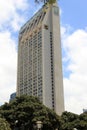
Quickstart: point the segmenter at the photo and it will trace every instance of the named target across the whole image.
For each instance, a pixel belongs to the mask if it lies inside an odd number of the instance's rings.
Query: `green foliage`
[[[6,120],[2,118],[0,118],[0,130],[11,130],[10,127],[10,126]]]
[[[66,112],[63,112],[62,116],[61,116],[64,122],[71,122],[78,118],[79,116],[76,114],[70,112],[64,111]]]
[[[38,98],[30,96],[24,96],[18,97],[14,100],[9,103],[6,103],[0,107],[0,117],[4,117],[9,123],[12,129],[12,130],[17,127],[19,130],[33,130],[31,129],[35,130],[36,128],[36,122],[40,120],[41,121],[43,122],[43,126],[42,130],[56,130],[54,129],[58,128],[58,130],[73,130],[73,128],[77,128],[79,130],[87,130],[87,113],[85,113],[78,115],[70,112],[64,111],[60,118],[53,110],[52,110],[48,108],[41,103]],[[2,129],[0,129],[0,130],[4,130]],[[24,129],[23,128],[24,126]]]
[[[56,0],[35,0],[36,3],[42,2],[46,3],[47,2],[50,4],[52,4],[56,2]]]
[[[52,4],[56,2],[56,0],[49,0],[49,3]]]
[[[87,113],[84,113],[80,115],[79,118],[79,122],[77,128],[80,130],[87,130]]]
[[[87,130],[87,114],[83,114],[79,115],[69,112],[66,112],[66,111],[62,114],[61,118],[62,122],[61,123],[61,129],[59,130],[73,130],[73,128],[77,128],[79,130]]]
[[[43,130],[54,130],[54,128],[56,128],[60,126],[59,117],[55,112],[49,109],[42,104],[38,99],[39,98],[28,96],[24,96],[26,95],[19,97],[18,97],[14,100],[9,103],[5,103],[5,104],[1,106],[0,113],[11,125],[11,127],[12,129],[16,127],[17,127],[21,130],[21,128],[25,127],[25,129],[23,130],[29,130],[27,129],[31,130],[35,128],[32,128],[36,125],[36,121],[40,121],[39,120],[43,122]]]

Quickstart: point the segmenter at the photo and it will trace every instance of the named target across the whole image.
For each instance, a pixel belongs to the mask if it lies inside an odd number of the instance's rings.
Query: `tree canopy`
[[[79,115],[70,112],[64,111],[61,116],[59,116],[52,110],[48,108],[41,103],[38,98],[30,96],[26,96],[24,95],[20,97],[16,97],[16,99],[8,103],[6,103],[0,107],[0,117],[4,117],[6,120],[10,125],[12,130],[17,127],[20,130],[36,130],[36,122],[38,121],[42,121],[43,125],[42,130],[56,130],[54,129],[58,128],[58,130],[73,130],[73,128],[77,128],[79,130],[87,130],[87,113],[83,113]],[[4,130],[6,129],[0,129],[0,130]],[[7,129],[7,130],[11,130],[9,129],[11,128]]]
[[[50,2],[48,3],[52,4],[56,2],[56,0],[35,0],[35,2],[39,3],[40,2],[44,2],[45,5],[46,2]]]
[[[4,119],[2,118],[0,118],[0,130],[11,130],[9,123]]]
[[[50,109],[46,107],[40,102],[38,98],[29,96],[24,96],[26,95],[19,97],[18,98],[17,96],[15,100],[14,100],[9,103],[5,103],[5,104],[1,106],[0,113],[11,125],[12,130],[14,127],[18,127],[21,130],[24,126],[24,130],[28,130],[29,127],[29,130],[31,130],[35,128],[36,126],[36,122],[40,120],[41,121],[43,122],[43,130],[54,130],[54,128],[56,128],[60,126],[60,124],[59,120],[60,120],[58,115],[56,115],[56,113]]]
[[[62,122],[61,123],[61,130],[73,130],[73,128],[77,128],[79,130],[87,130],[87,114],[84,113],[79,115],[69,112],[66,111],[62,114],[61,118]]]

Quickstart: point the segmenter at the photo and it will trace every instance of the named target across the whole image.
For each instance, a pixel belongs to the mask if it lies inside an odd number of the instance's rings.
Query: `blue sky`
[[[87,11],[87,0],[59,0],[58,4],[60,9],[60,19],[61,39],[62,53],[63,73],[64,94],[65,102],[65,110],[70,111],[76,113],[81,113],[83,108],[87,108],[87,19],[86,15]],[[26,21],[30,19],[33,15],[41,6],[42,5],[35,4],[34,1],[30,0],[16,0],[18,1],[12,0],[4,0],[2,1],[0,0],[0,104],[4,104],[3,103],[8,101],[9,97],[12,92],[16,91],[17,69],[17,55],[18,37],[18,33],[20,28]]]
[[[59,6],[60,6],[63,12],[61,19],[61,21],[65,24],[66,23],[67,24],[71,24],[69,25],[73,26],[74,29],[83,28],[86,26],[87,26],[87,21],[86,23],[87,19],[86,17],[87,7],[87,1],[85,0],[81,1],[83,0],[75,0],[77,1],[73,0],[69,1],[70,0],[60,0],[59,2]]]

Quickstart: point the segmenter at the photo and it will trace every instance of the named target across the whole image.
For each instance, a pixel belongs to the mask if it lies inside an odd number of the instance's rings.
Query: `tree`
[[[87,113],[83,113],[79,115],[79,122],[77,128],[80,130],[87,130]]]
[[[44,4],[48,2],[51,4],[55,3],[57,1],[55,0],[35,0],[35,2],[39,3],[40,2],[44,2]]]
[[[58,127],[59,129],[60,123],[60,117],[57,115],[56,114],[53,110],[51,110],[45,106],[40,102],[38,98],[30,96],[24,96],[26,95],[19,97],[18,98],[17,96],[15,100],[14,100],[9,103],[5,103],[5,104],[1,106],[0,114],[11,124],[11,128],[14,129],[14,127],[18,127],[21,130],[24,126],[24,130],[29,130],[27,129],[31,130],[34,129],[36,125],[36,121],[40,121],[39,120],[43,122],[43,130],[53,130]]]
[[[10,127],[9,123],[4,119],[2,118],[0,118],[0,130],[11,130]]]
[[[77,125],[79,121],[79,115],[69,112],[65,111],[65,113],[64,111],[61,117],[62,122],[61,123],[61,129],[64,130],[73,130],[73,128],[77,128]]]
[[[64,111],[61,117],[61,130],[73,130],[73,128],[77,128],[79,130],[87,130],[87,114],[85,113],[79,115],[69,112],[65,111],[65,113]]]

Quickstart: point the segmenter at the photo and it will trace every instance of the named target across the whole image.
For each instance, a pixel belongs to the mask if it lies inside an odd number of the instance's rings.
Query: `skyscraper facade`
[[[24,94],[28,95],[37,96],[43,104],[52,109],[55,110],[56,113],[60,115],[64,110],[64,103],[63,84],[62,70],[61,53],[60,33],[59,14],[59,10],[57,4],[58,3],[51,5],[47,3],[22,27],[21,28],[19,34],[18,56],[18,63],[17,82],[17,95],[19,96]]]

